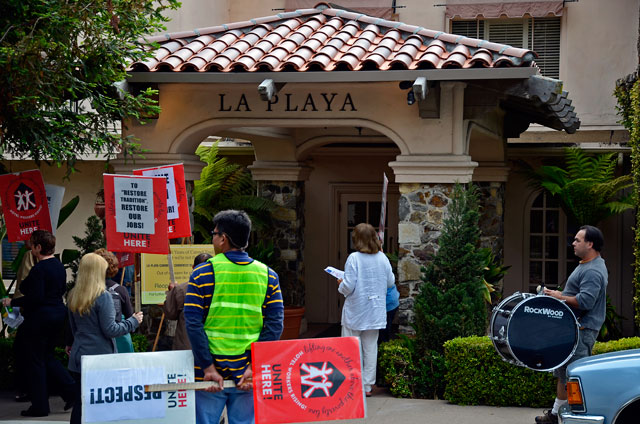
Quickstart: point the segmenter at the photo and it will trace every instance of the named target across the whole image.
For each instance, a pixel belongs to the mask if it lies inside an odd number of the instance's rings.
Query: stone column
[[[304,270],[304,233],[305,223],[304,219],[305,181],[312,169],[296,162],[284,162],[256,161],[250,167],[254,180],[258,180],[258,195],[273,201],[277,206],[272,215],[273,221],[273,226],[268,232],[268,238],[274,242],[274,250],[283,298],[285,306],[303,306],[305,297]]]
[[[304,181],[258,181],[258,196],[272,200],[278,206],[272,214],[273,226],[268,232],[268,238],[274,242],[274,253],[277,263],[276,270],[279,275],[282,294],[285,305],[290,306],[303,306],[305,296],[304,279],[304,262],[303,258],[304,244]]]
[[[410,325],[413,318],[414,297],[419,293],[422,273],[421,269],[429,263],[438,249],[438,243],[453,187],[452,183],[437,183],[433,184],[400,184],[399,217],[399,239],[398,287],[400,292],[400,308],[398,314],[398,320],[401,333],[414,333]]]

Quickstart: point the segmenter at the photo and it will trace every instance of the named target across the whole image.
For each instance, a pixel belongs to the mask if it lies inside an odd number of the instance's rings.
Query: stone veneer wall
[[[413,318],[414,297],[418,294],[422,275],[421,268],[429,263],[438,249],[438,242],[454,184],[400,184],[399,217],[399,243],[398,288],[400,292],[400,308],[398,314],[398,321],[401,333],[414,333],[410,324]],[[496,256],[502,258],[504,242],[504,183],[478,183],[481,214],[479,224],[481,231],[481,246],[491,247]]]
[[[258,195],[273,201],[278,206],[272,215],[273,219],[273,228],[267,234],[274,242],[274,255],[277,259],[277,270],[280,280],[280,284],[285,306],[303,306],[305,297],[303,252],[304,246],[304,181],[258,181]]]
[[[432,259],[438,248],[438,241],[454,184],[400,184],[399,215],[399,236],[398,289],[400,293],[400,305],[398,313],[398,321],[401,333],[413,333],[410,323],[413,318],[413,311],[414,299],[418,292],[422,274],[421,269]]]
[[[481,213],[479,223],[481,231],[481,247],[490,247],[496,257],[503,258],[504,240],[504,204],[505,184],[501,182],[482,182],[480,183],[475,183],[479,190],[479,203],[481,207],[480,211]]]

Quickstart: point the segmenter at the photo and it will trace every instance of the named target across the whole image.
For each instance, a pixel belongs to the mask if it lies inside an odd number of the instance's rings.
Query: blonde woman
[[[361,223],[356,226],[352,234],[352,241],[356,251],[350,254],[346,261],[344,280],[338,280],[338,291],[346,297],[342,312],[342,337],[354,336],[359,338],[361,343],[361,353],[363,365],[362,379],[366,396],[371,396],[371,391],[376,379],[377,348],[378,330],[386,327],[386,298],[387,288],[392,287],[395,281],[390,262],[381,250],[381,244],[374,228],[369,224]]]
[[[124,318],[130,318],[133,314],[133,309],[127,289],[113,280],[114,276],[118,273],[119,262],[116,256],[111,252],[104,248],[100,248],[94,252],[105,259],[108,264],[106,275],[106,288],[112,296],[116,313],[116,321],[119,322]],[[134,352],[131,335],[126,334],[115,338],[118,353],[129,353]]]
[[[75,286],[69,294],[68,303],[70,325],[74,339],[72,345],[66,347],[69,354],[69,369],[76,381],[76,403],[73,409],[70,422],[73,424],[81,422],[81,389],[80,385],[81,357],[87,355],[108,354],[117,352],[116,345],[114,338],[134,331],[139,325],[143,318],[142,312],[135,313],[129,318],[120,322],[116,322],[115,311],[111,294],[105,290],[105,276],[108,265],[106,260],[97,254],[92,253],[84,255],[80,262]]]

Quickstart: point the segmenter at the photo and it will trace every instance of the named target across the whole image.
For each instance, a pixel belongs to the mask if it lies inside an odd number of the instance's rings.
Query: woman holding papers
[[[352,234],[352,241],[356,251],[350,254],[345,264],[344,279],[339,279],[338,291],[346,297],[342,313],[342,337],[354,336],[360,338],[361,346],[361,355],[363,359],[363,379],[365,394],[369,397],[376,379],[377,343],[379,330],[386,327],[386,296],[387,288],[393,286],[395,281],[391,265],[385,254],[381,250],[381,243],[375,230],[370,224],[361,223],[356,226]]]
[[[71,329],[74,338],[72,345],[66,349],[70,357],[69,362],[69,369],[76,381],[76,403],[73,408],[70,423],[81,423],[81,366],[81,357],[85,355],[108,354],[117,352],[114,338],[134,331],[142,321],[143,316],[142,312],[138,312],[121,322],[116,321],[115,310],[111,294],[105,290],[105,277],[108,264],[106,260],[97,254],[90,253],[82,257],[80,262],[75,286],[69,294],[68,301],[69,316]]]

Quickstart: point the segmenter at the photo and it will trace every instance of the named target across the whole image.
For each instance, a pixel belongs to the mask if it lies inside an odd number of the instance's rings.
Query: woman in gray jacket
[[[76,381],[76,402],[73,408],[70,423],[81,423],[81,356],[86,355],[109,354],[118,352],[114,338],[134,331],[142,321],[143,315],[141,311],[121,322],[116,322],[115,311],[111,294],[105,290],[105,275],[108,264],[106,260],[97,254],[90,253],[82,257],[80,262],[75,286],[69,293],[68,302],[69,316],[71,329],[74,339],[72,345],[67,347],[67,352],[70,357],[68,367]]]

